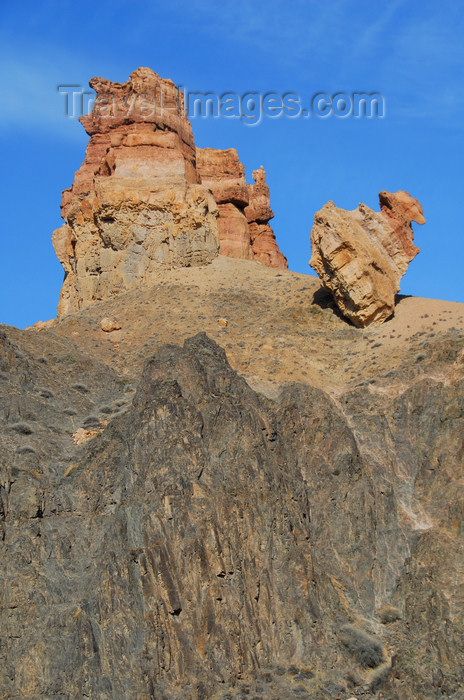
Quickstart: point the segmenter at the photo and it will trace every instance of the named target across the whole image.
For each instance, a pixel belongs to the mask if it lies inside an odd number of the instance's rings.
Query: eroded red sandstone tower
[[[196,150],[191,125],[185,113],[182,94],[172,81],[162,79],[149,68],[138,68],[124,84],[94,77],[89,84],[98,94],[92,113],[79,118],[90,137],[84,163],[76,173],[73,186],[63,192],[61,212],[65,222],[53,235],[54,249],[66,273],[58,307],[58,316],[75,311],[91,303],[156,279],[161,269],[209,264],[220,253],[227,255],[258,260],[274,267],[286,267],[286,259],[279,253],[271,228],[265,228],[267,222],[251,218],[244,210],[252,203],[256,186],[247,186],[243,168],[235,151]],[[203,163],[201,152],[236,155],[232,157],[212,156],[213,165],[210,178],[197,165],[197,158]]]
[[[62,213],[65,224],[53,234],[53,245],[66,273],[58,308],[58,315],[74,311],[96,300],[108,297],[154,279],[160,268],[179,266],[201,265],[210,262],[218,253],[217,208],[210,192],[200,183],[196,169],[195,147],[191,126],[184,113],[182,96],[171,81],[162,79],[148,68],[138,68],[124,85],[95,77],[89,82],[98,94],[93,111],[80,119],[90,138],[84,162],[76,174],[72,188],[63,192]]]
[[[265,181],[265,171],[262,165],[258,170],[253,170],[254,185],[247,185],[249,196],[249,204],[245,209],[245,213],[249,226],[252,251],[255,259],[270,267],[288,269],[287,258],[279,251],[274,233],[269,224],[274,215],[270,207],[270,201],[269,188]]]
[[[201,180],[212,192],[219,209],[218,225],[220,238],[220,253],[232,257],[257,260],[270,267],[288,269],[287,260],[278,248],[274,234],[268,223],[274,215],[270,207],[269,189],[265,181],[265,172],[263,167],[253,172],[254,185],[246,184],[244,168],[235,149],[220,150],[208,148],[197,148],[197,166]]]

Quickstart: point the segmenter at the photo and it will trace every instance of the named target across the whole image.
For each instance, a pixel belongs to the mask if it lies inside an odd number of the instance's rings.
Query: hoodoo
[[[273,231],[269,224],[274,215],[270,206],[269,188],[265,181],[265,172],[263,166],[253,172],[254,185],[247,184],[245,178],[245,170],[235,149],[221,150],[207,148],[203,149],[197,148],[197,165],[202,182],[211,190],[218,206],[219,212],[218,224],[220,239],[220,250],[222,254],[232,257],[257,260],[270,267],[288,269],[286,257],[279,251]]]
[[[58,316],[81,309],[91,303],[157,280],[161,269],[206,265],[219,254],[256,260],[272,267],[286,267],[286,260],[278,250],[273,233],[265,220],[250,219],[244,212],[257,186],[262,199],[265,185],[247,186],[242,165],[235,150],[196,149],[191,125],[185,113],[182,94],[172,81],[163,79],[148,68],[138,68],[124,84],[98,78],[90,79],[90,85],[97,93],[92,113],[79,118],[90,137],[84,162],[76,174],[73,186],[63,192],[61,211],[65,222],[53,235],[54,249],[66,273],[58,307]]]

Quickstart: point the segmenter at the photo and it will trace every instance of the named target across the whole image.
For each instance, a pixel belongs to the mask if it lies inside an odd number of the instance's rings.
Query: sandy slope
[[[433,361],[433,373],[440,373],[440,355],[447,344],[464,344],[464,304],[412,297],[399,297],[395,316],[384,324],[362,330],[352,326],[334,309],[331,297],[322,291],[317,277],[266,268],[258,263],[221,257],[207,267],[174,270],[160,273],[159,284],[116,296],[113,300],[101,302],[59,321],[50,332],[69,337],[87,352],[115,365],[118,370],[129,374],[138,373],[144,361],[158,345],[168,342],[178,343],[199,331],[204,331],[225,348],[230,362],[256,388],[271,395],[281,383],[288,381],[305,381],[337,394],[361,382],[371,382],[372,390],[387,388],[391,392],[425,373]],[[100,330],[100,319],[112,314],[122,326],[121,330],[108,334]]]

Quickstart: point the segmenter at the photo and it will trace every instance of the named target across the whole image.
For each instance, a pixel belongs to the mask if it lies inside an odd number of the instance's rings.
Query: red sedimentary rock
[[[230,257],[248,259],[253,259],[247,219],[244,210],[249,201],[249,194],[245,176],[244,166],[239,160],[236,149],[221,150],[208,148],[202,149],[197,147],[197,168],[203,185],[210,189],[217,204],[219,212],[218,225],[220,241],[220,253]]]
[[[211,262],[219,252],[219,237],[216,220],[218,215],[216,204],[208,189],[200,184],[196,166],[195,146],[191,126],[184,112],[182,96],[172,81],[163,79],[148,68],[138,68],[124,85],[94,77],[89,84],[98,92],[92,113],[81,117],[80,121],[90,136],[85,161],[77,172],[72,187],[63,192],[62,213],[65,223],[52,235],[55,251],[65,270],[65,278],[60,296],[58,315],[75,311],[92,302],[155,280],[162,268],[201,265]]]
[[[274,217],[270,206],[269,189],[265,181],[265,172],[262,166],[253,172],[254,185],[246,184],[244,168],[235,149],[222,150],[207,148],[203,149],[197,148],[197,167],[203,184],[211,190],[219,209],[218,225],[220,238],[220,253],[232,257],[257,260],[270,267],[288,269],[287,260],[279,250],[269,220]]]
[[[273,267],[286,267],[286,260],[279,252],[268,222],[272,215],[269,205],[269,192],[264,180],[264,171],[255,171],[255,186],[247,185],[243,167],[235,150],[196,149],[191,125],[185,113],[183,96],[172,81],[163,79],[148,68],[138,68],[124,85],[101,78],[92,78],[89,85],[98,93],[91,113],[79,119],[90,137],[84,162],[77,172],[72,186],[63,192],[61,211],[65,223],[53,233],[52,239],[56,253],[66,272],[58,307],[59,316],[79,309],[93,302],[156,280],[161,268],[184,267],[208,264],[220,253],[233,257],[256,260]]]
[[[405,273],[409,264],[421,250],[414,245],[413,238],[412,221],[422,225],[426,222],[420,202],[404,191],[393,193],[381,191],[379,197],[381,212],[388,221],[393,230],[393,234],[390,240],[385,241],[384,245],[394,260],[401,273]]]
[[[258,170],[253,171],[254,185],[248,185],[249,203],[245,210],[245,214],[248,220],[253,257],[269,267],[287,269],[288,265],[287,260],[278,247],[273,230],[268,223],[274,216],[270,206],[269,188],[265,181],[265,171],[262,165]]]

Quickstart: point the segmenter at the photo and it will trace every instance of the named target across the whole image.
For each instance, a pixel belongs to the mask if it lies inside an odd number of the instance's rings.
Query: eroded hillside
[[[192,698],[375,698],[462,698],[464,629],[463,610],[464,325],[464,305],[411,298],[400,299],[392,321],[363,330],[352,327],[336,313],[315,278],[220,257],[207,267],[163,272],[158,283],[95,304],[44,329],[23,331],[3,326],[0,341],[1,440],[0,544],[3,566],[0,685],[5,697]],[[122,329],[108,333],[101,330],[101,319],[110,315]],[[75,440],[82,428],[86,440]]]

